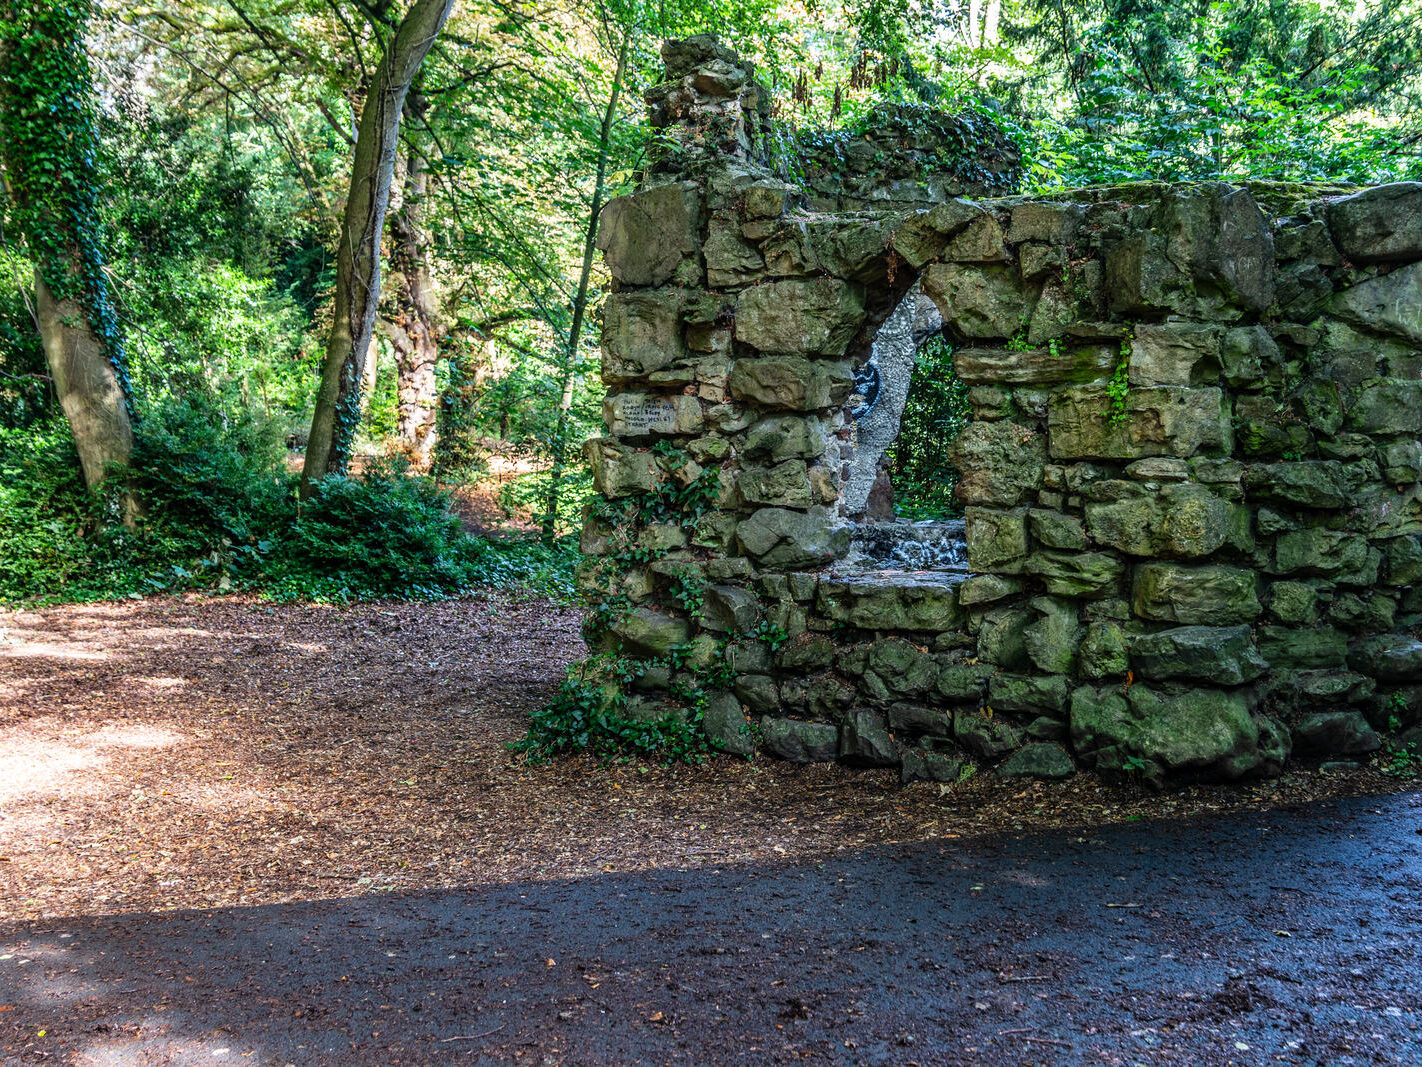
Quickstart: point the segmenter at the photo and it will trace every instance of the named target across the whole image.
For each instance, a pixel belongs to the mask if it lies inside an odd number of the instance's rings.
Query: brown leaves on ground
[[[985,776],[949,790],[928,784],[902,789],[892,772],[721,759],[701,767],[606,765],[580,758],[530,767],[504,747],[523,733],[527,714],[552,694],[567,663],[581,654],[577,611],[537,600],[495,595],[439,604],[271,605],[248,598],[183,597],[0,613],[0,916],[8,918],[211,907],[583,875],[642,868],[694,868],[803,859],[861,845],[1198,813],[1400,787],[1368,770],[1342,776],[1294,775],[1266,784],[1151,794],[1106,786],[1085,775],[1065,784],[998,783]]]

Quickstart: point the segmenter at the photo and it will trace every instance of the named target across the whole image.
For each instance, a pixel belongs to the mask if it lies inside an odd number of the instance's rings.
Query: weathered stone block
[[[1347,636],[1332,627],[1300,627],[1260,626],[1255,633],[1260,652],[1275,669],[1310,670],[1337,668],[1344,665],[1347,655]]]
[[[1422,431],[1422,380],[1413,380],[1390,378],[1377,378],[1365,382],[1358,397],[1349,410],[1347,420],[1350,428],[1365,434],[1416,434]],[[1416,306],[1422,314],[1422,292],[1418,293]]]
[[[1381,748],[1381,740],[1361,712],[1341,710],[1309,713],[1293,729],[1292,734],[1295,748],[1302,751],[1335,756],[1367,755]]]
[[[1086,537],[1083,521],[1080,517],[1043,509],[1032,509],[1029,513],[1029,525],[1032,536],[1040,543],[1050,548],[1070,550],[1083,550],[1086,546]]]
[[[604,321],[602,335],[602,377],[605,382],[611,384],[645,377],[668,366],[685,354],[681,331],[680,313],[682,297],[676,289],[652,292],[621,292],[610,294],[604,306]]]
[[[918,696],[933,687],[937,679],[938,665],[933,656],[902,638],[886,638],[874,643],[869,650],[868,666],[883,682],[887,690],[896,696]]]
[[[948,754],[915,747],[904,752],[901,765],[901,780],[904,785],[919,781],[928,781],[946,783],[956,782],[962,777],[965,767],[964,761]]]
[[[732,755],[749,756],[755,751],[755,742],[747,719],[737,698],[729,694],[722,694],[709,702],[703,713],[703,728],[713,746]]]
[[[796,763],[831,762],[835,760],[839,751],[839,728],[831,724],[806,722],[783,718],[763,717],[760,722],[765,748],[776,756]]]
[[[775,655],[775,662],[779,668],[790,671],[807,671],[827,669],[833,664],[836,650],[833,641],[825,635],[805,633],[783,646]]]
[[[799,411],[811,411],[838,406],[847,398],[852,384],[852,373],[847,363],[815,361],[797,357],[769,357],[753,359],[736,359],[728,378],[727,385],[733,398],[753,403],[763,408]]]
[[[699,243],[700,195],[696,183],[688,181],[647,189],[610,201],[601,213],[596,246],[604,252],[610,273],[620,282],[633,286],[659,286],[682,273],[687,284],[695,284],[698,279],[687,272],[694,269],[694,256]]]
[[[1048,385],[1091,382],[1109,377],[1118,361],[1116,353],[1109,345],[1071,345],[1025,349],[993,348],[958,348],[953,355],[955,370],[961,380],[969,384],[1006,385]]]
[[[1384,542],[1384,549],[1386,565],[1385,578],[1386,584],[1394,586],[1405,586],[1417,584],[1422,581],[1422,538],[1415,536],[1397,538]]]
[[[966,200],[955,199],[908,217],[892,236],[892,248],[915,269],[940,256],[951,238],[969,226],[973,221],[987,215],[983,208]]]
[[[610,630],[616,637],[624,649],[632,654],[654,658],[665,656],[675,646],[685,644],[690,638],[690,623],[685,619],[674,617],[649,607],[641,607],[625,614],[611,625]]]
[[[918,704],[900,702],[890,706],[887,715],[889,728],[900,733],[920,735],[950,736],[952,714],[945,709],[930,707]]]
[[[1032,280],[1041,278],[1054,270],[1059,272],[1066,263],[1065,251],[1062,247],[1032,242],[1020,245],[1017,249],[1020,274],[1024,280]]]
[[[736,697],[754,712],[763,713],[777,709],[780,705],[780,699],[777,687],[773,679],[767,675],[753,674],[740,674],[736,680],[734,690]]]
[[[1125,564],[1117,557],[1108,553],[1086,553],[1044,550],[1033,553],[1023,568],[1025,572],[1042,579],[1046,592],[1054,596],[1075,597],[1085,599],[1097,599],[1116,595],[1125,570]]]
[[[1009,669],[1028,669],[1031,665],[1026,650],[1024,632],[1036,617],[1030,613],[1019,609],[1003,608],[986,613],[979,628],[977,649],[978,659],[987,664],[992,664]]]
[[[1097,459],[1128,460],[1160,455],[1188,458],[1203,450],[1229,452],[1232,441],[1231,427],[1223,395],[1218,388],[1157,387],[1129,390],[1125,400],[1125,418],[1116,422],[1111,417],[1111,401],[1102,387],[1076,387],[1053,394],[1048,405],[1048,423],[1051,457],[1058,459]]]
[[[811,459],[825,455],[828,444],[822,421],[817,418],[786,415],[765,417],[747,429],[742,451],[748,458],[767,458],[778,462],[792,458]]]
[[[972,575],[965,579],[959,589],[959,603],[965,607],[998,601],[1021,591],[1022,583],[1020,579],[997,575]]]
[[[1068,696],[1067,678],[1061,675],[1021,675],[1001,673],[992,676],[989,683],[988,703],[995,712],[1060,713],[1066,709]]]
[[[765,268],[764,259],[760,251],[742,238],[737,228],[726,226],[713,226],[703,246],[703,253],[707,270],[707,282],[713,289],[739,285],[756,280]]]
[[[1275,551],[1275,571],[1281,574],[1332,575],[1353,574],[1368,566],[1368,543],[1362,535],[1323,529],[1308,529],[1285,533],[1278,538]]]
[[[1218,295],[1227,304],[1253,311],[1265,311],[1273,301],[1275,263],[1272,230],[1249,191],[1221,183],[1172,187],[1162,198],[1157,224],[1168,236],[1167,254],[1173,263],[1181,264],[1192,278],[1197,298]]]
[[[1272,616],[1283,623],[1310,627],[1318,620],[1317,601],[1317,592],[1312,586],[1302,582],[1284,581],[1275,583],[1270,587],[1269,611]]]
[[[1106,248],[1106,267],[1112,310],[1129,313],[1168,310],[1195,315],[1235,308],[1261,312],[1273,302],[1275,261],[1271,229],[1250,194],[1245,190],[1220,183],[1173,187],[1165,190],[1155,211],[1153,229],[1131,234]]]
[[[1008,259],[1001,226],[991,214],[986,212],[973,220],[965,229],[950,240],[945,257],[959,263],[1002,263]]]
[[[632,449],[611,438],[594,438],[584,444],[583,451],[592,471],[595,486],[602,495],[613,499],[651,490],[658,483],[659,475],[654,455]]]
[[[738,524],[736,534],[742,549],[764,566],[788,569],[808,569],[825,565],[848,549],[848,531],[828,509],[813,506],[804,512],[767,506],[758,510]]]
[[[1422,259],[1422,182],[1401,182],[1376,187],[1333,201],[1328,208],[1328,221],[1336,246],[1355,264],[1406,262]]]
[[[1270,666],[1252,645],[1249,626],[1222,627],[1188,626],[1135,637],[1129,643],[1131,664],[1142,677],[1154,680],[1190,680],[1228,686],[1239,685],[1257,678]]]
[[[756,468],[743,471],[735,482],[742,500],[748,504],[759,504],[795,508],[807,508],[814,503],[812,491],[805,463],[801,460],[788,460],[769,468]]]
[[[1422,263],[1414,263],[1359,283],[1337,294],[1329,304],[1332,312],[1348,323],[1382,334],[1402,339],[1413,344],[1422,344]]]
[[[1275,341],[1262,326],[1254,325],[1234,328],[1225,332],[1220,348],[1220,363],[1225,382],[1234,387],[1248,387],[1258,382],[1264,377],[1266,370],[1274,368],[1281,360],[1280,352]]]
[[[1027,241],[1038,241],[1054,244],[1068,243],[1075,235],[1084,212],[1082,206],[1077,204],[1034,201],[1013,205],[1007,239],[1014,244]]]
[[[840,737],[840,757],[849,762],[866,766],[893,766],[900,762],[899,748],[889,734],[882,714],[867,709],[853,712],[847,719]]]
[[[735,339],[767,353],[842,355],[864,321],[863,296],[857,288],[835,278],[820,278],[812,280],[790,280],[767,283],[743,291],[736,299]]]
[[[1023,636],[1024,644],[1029,657],[1039,670],[1052,674],[1067,674],[1074,671],[1077,653],[1083,634],[1075,602],[1046,597],[1034,598],[1031,606],[1039,615],[1038,619],[1025,629]]]
[[[960,432],[950,447],[950,457],[962,475],[955,493],[964,503],[1011,507],[1032,499],[1042,484],[1042,473],[1046,458],[1046,442],[1041,435],[1015,422],[972,422]]]
[[[1129,667],[1126,639],[1123,628],[1116,622],[1107,620],[1090,623],[1078,651],[1078,671],[1084,677],[1093,681],[1104,681],[1124,677]]]
[[[966,750],[984,759],[997,759],[1018,747],[1021,742],[1021,735],[1015,727],[1004,720],[983,714],[963,712],[954,717],[954,739]]]
[[[1183,386],[1212,384],[1219,376],[1220,332],[1214,325],[1185,322],[1167,322],[1158,325],[1142,324],[1136,327],[1128,363],[1128,383],[1133,386]]]
[[[830,619],[868,630],[901,630],[943,632],[951,630],[962,621],[962,612],[957,602],[956,592],[962,576],[936,575],[921,577],[894,575],[891,580],[871,576],[850,578],[828,578],[820,582],[816,603],[818,610]]]
[[[1073,692],[1070,717],[1072,745],[1080,756],[1104,771],[1121,771],[1135,765],[1147,780],[1159,784],[1167,774],[1202,771],[1236,778],[1261,765],[1260,730],[1241,695],[1220,690],[1192,690],[1170,696],[1138,684],[1128,688],[1126,697],[1113,690],[1098,691],[1085,686]]]
[[[955,337],[967,340],[1008,340],[1027,326],[1037,295],[1022,292],[1017,277],[1010,267],[994,265],[980,266],[935,262],[922,275],[923,290],[934,302],[942,313],[946,329]]]
[[[1398,604],[1391,593],[1377,593],[1366,595],[1351,593],[1338,593],[1329,608],[1328,615],[1329,621],[1346,629],[1363,632],[1385,632],[1393,629]]]
[[[1023,746],[1000,766],[997,771],[999,777],[1007,778],[1022,777],[1046,780],[1058,780],[1070,777],[1076,772],[1076,765],[1070,756],[1057,744],[1038,742]]]
[[[752,591],[742,586],[730,585],[713,585],[706,590],[702,612],[702,625],[709,630],[739,634],[747,632],[759,621],[761,609],[759,600]]]
[[[1358,643],[1347,659],[1352,669],[1381,682],[1396,683],[1422,683],[1422,641],[1408,635],[1385,635],[1366,639]]]
[[[1422,442],[1413,441],[1397,441],[1378,447],[1378,460],[1384,480],[1394,485],[1401,485],[1415,482],[1422,478]]]
[[[1245,474],[1244,484],[1251,497],[1260,500],[1280,501],[1304,507],[1323,509],[1343,508],[1353,495],[1347,468],[1337,461],[1298,461],[1251,466]]]
[[[1136,567],[1132,593],[1132,609],[1137,616],[1149,620],[1217,626],[1246,622],[1258,617],[1263,610],[1258,598],[1258,578],[1254,571],[1221,565],[1189,566],[1151,562]]]
[[[941,665],[935,688],[936,693],[949,702],[978,704],[985,694],[988,680],[995,672],[996,668],[990,663],[967,664],[955,663]]]
[[[1007,574],[1020,574],[1025,564],[1029,545],[1025,509],[1021,508],[1005,511],[969,506],[965,511],[966,542],[969,565],[974,571]]]
[[[1231,540],[1247,539],[1248,515],[1203,486],[1190,483],[1166,485],[1157,492],[1131,496],[1115,501],[1087,504],[1085,508],[1087,528],[1094,541],[1132,555],[1192,558],[1209,555]]]
[[[634,438],[661,435],[695,434],[701,431],[704,421],[701,403],[696,397],[687,395],[659,396],[640,393],[619,393],[608,396],[603,402],[604,420],[610,433],[616,437]]]

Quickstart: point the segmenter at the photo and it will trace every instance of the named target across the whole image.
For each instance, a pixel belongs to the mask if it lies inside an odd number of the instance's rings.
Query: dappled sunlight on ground
[[[1087,775],[1062,784],[996,782],[984,775],[961,786],[900,788],[892,772],[721,759],[697,768],[599,764],[583,758],[530,767],[506,749],[581,650],[576,611],[533,600],[502,596],[436,604],[272,605],[249,599],[184,597],[0,614],[6,645],[58,645],[63,652],[103,652],[101,660],[39,655],[0,662],[0,915],[29,916],[154,911],[345,897],[651,870],[718,870],[730,865],[811,860],[887,842],[962,841],[978,835],[1286,803],[1321,792],[1397,788],[1377,775],[1301,777],[1231,789],[1191,789],[1161,796],[1105,787]]]

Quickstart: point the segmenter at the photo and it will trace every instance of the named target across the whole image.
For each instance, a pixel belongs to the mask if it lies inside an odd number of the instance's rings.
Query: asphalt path
[[[814,862],[712,870],[618,873],[587,879],[265,906],[0,923],[0,1061],[153,1064],[679,1063],[1100,1064],[1422,1064],[1422,794],[1412,793],[1197,820],[839,851]]]

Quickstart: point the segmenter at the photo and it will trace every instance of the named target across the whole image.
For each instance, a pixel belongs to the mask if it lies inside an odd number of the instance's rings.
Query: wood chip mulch
[[[0,920],[282,902],[659,868],[691,869],[807,859],[866,845],[1188,816],[1259,806],[1288,806],[1320,797],[1417,788],[1368,769],[1326,775],[1302,770],[1272,782],[1151,794],[1080,776],[1064,784],[999,783],[984,775],[958,786],[900,786],[892,772],[719,759],[698,768],[599,763],[582,757],[532,767],[505,749],[524,729],[527,714],[552,695],[566,664],[581,654],[578,610],[502,593],[439,604],[273,605],[249,597],[178,597],[0,612]]]

